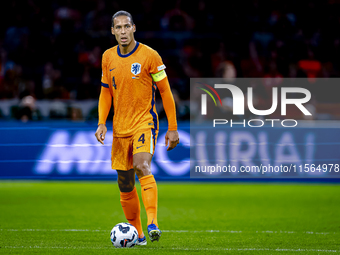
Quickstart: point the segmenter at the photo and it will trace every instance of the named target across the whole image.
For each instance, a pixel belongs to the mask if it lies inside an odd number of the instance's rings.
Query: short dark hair
[[[131,14],[128,12],[122,10],[117,12],[112,16],[112,27],[114,27],[114,18],[118,17],[119,16],[126,16],[130,18],[132,25],[134,25],[133,19]]]

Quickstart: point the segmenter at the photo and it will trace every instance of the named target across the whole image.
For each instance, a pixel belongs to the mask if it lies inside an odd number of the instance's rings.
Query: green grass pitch
[[[118,184],[114,182],[46,182],[0,181],[0,254],[7,254],[160,254],[188,253],[201,254],[320,254],[340,252],[340,185],[312,184],[193,183],[158,183],[159,199],[158,222],[163,233],[159,242],[152,243],[148,240],[148,246],[119,249],[113,247],[109,237],[110,231],[116,223],[126,222],[119,200]],[[142,215],[143,227],[146,233],[146,213],[142,205]]]

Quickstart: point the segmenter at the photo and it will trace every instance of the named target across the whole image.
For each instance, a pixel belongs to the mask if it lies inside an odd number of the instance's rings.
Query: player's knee
[[[141,164],[143,163],[134,165],[134,168],[136,173],[138,177],[139,178],[144,176],[149,175],[151,174],[151,170],[149,165],[145,163],[146,164]]]
[[[121,192],[130,192],[134,189],[135,181],[135,177],[133,169],[129,170],[131,171],[122,172],[118,172],[118,185]]]
[[[134,182],[124,183],[118,181],[118,185],[121,192],[129,192],[133,191],[134,187]]]

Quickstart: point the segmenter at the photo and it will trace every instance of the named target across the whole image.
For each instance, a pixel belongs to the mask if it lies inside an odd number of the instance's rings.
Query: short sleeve
[[[150,58],[151,63],[150,64],[150,73],[153,74],[157,73],[165,69],[166,67],[163,63],[162,59],[159,54],[155,51],[153,51]]]
[[[107,76],[108,78],[107,69],[107,62],[108,64],[107,58],[105,52],[102,57],[102,70],[101,85],[104,87],[109,88],[109,82]]]

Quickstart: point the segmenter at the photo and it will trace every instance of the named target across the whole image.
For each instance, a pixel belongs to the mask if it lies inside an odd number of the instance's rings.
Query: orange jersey
[[[155,106],[155,94],[156,86],[153,81],[151,75],[159,72],[165,68],[161,58],[156,51],[145,45],[137,42],[136,46],[129,54],[123,55],[120,52],[119,46],[112,47],[104,52],[102,62],[102,87],[109,88],[113,101],[114,110],[113,127],[114,136],[119,137],[125,137],[133,135],[139,130],[154,128],[158,130],[158,117]]]

